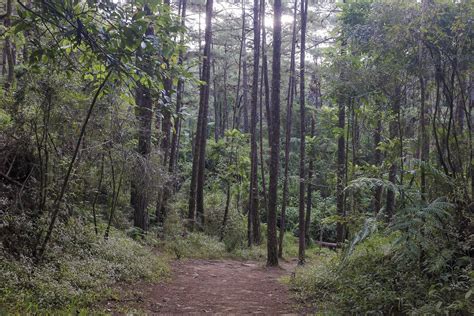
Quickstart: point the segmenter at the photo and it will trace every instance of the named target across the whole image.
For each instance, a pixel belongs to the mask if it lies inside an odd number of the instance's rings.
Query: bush
[[[187,236],[168,241],[166,245],[167,250],[172,253],[175,254],[178,259],[185,258],[203,258],[212,259],[221,258],[226,256],[226,252],[224,243],[218,241],[217,237],[212,237],[202,233],[189,233]]]
[[[355,313],[412,314],[465,314],[474,307],[468,298],[472,292],[472,268],[468,266],[452,269],[450,273],[444,273],[440,275],[434,275],[419,268],[413,263],[400,264],[397,242],[400,237],[400,233],[392,233],[387,236],[380,234],[373,235],[355,248],[354,252],[348,257],[341,254],[332,254],[320,257],[317,261],[306,267],[298,270],[291,284],[299,300],[308,305],[317,306],[318,310],[330,311],[343,314]]]
[[[0,311],[7,313],[15,312],[20,313],[40,313],[71,310],[78,308],[86,307],[111,292],[111,286],[118,282],[128,282],[138,280],[158,280],[168,274],[168,266],[165,260],[154,254],[152,250],[129,238],[119,231],[113,230],[109,240],[105,241],[93,233],[93,227],[85,226],[77,222],[71,222],[57,230],[58,236],[42,263],[35,265],[30,259],[23,257],[16,259],[6,256],[3,251],[0,260]]]

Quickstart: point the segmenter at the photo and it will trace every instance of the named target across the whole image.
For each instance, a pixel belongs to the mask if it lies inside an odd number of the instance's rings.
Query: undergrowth
[[[162,243],[158,242],[158,246],[163,250],[179,259],[186,258],[218,259],[225,258],[241,260],[257,260],[262,261],[266,260],[267,245],[266,244],[266,224],[261,224],[261,243],[248,248],[246,221],[246,217],[234,210],[231,210],[228,223],[221,240],[220,235],[221,233],[219,224],[220,220],[216,211],[211,208],[206,209],[208,215],[206,226],[203,231],[188,232],[176,206],[168,215],[164,225],[163,238]],[[298,257],[298,240],[291,232],[287,232],[284,237],[283,248],[283,257],[287,259]],[[314,257],[313,251],[307,251],[308,258]]]
[[[107,242],[101,236],[97,237],[94,233],[94,229],[81,223],[70,222],[66,225],[58,228],[54,244],[40,264],[34,264],[30,259],[25,257],[17,258],[7,257],[3,250],[0,259],[0,313],[18,313],[22,314],[51,313],[75,313],[85,308],[86,310],[95,302],[112,294],[113,285],[119,282],[130,282],[138,280],[146,280],[155,281],[165,277],[169,273],[168,265],[165,259],[155,254],[152,249],[132,239],[119,230],[113,230]]]
[[[215,259],[224,258],[240,260],[252,260],[265,261],[267,254],[267,223],[261,223],[260,227],[261,239],[259,244],[248,247],[247,228],[247,216],[234,206],[229,207],[228,217],[224,231],[222,227],[223,217],[225,206],[225,197],[222,192],[216,190],[205,194],[205,206],[206,222],[204,227],[196,226],[193,232],[189,232],[187,218],[188,207],[187,200],[187,190],[180,190],[170,202],[169,211],[163,226],[162,239],[158,244],[159,248],[179,259],[184,258],[192,258]],[[283,244],[283,259],[289,259],[298,257],[298,240],[291,230],[285,233]],[[315,251],[307,250],[307,257],[311,258],[316,256]],[[297,220],[289,220],[288,227],[293,227],[291,223]]]
[[[193,232],[186,235],[175,239],[168,239],[161,245],[164,251],[172,255],[177,259],[193,258],[212,259],[225,259],[223,258],[242,260],[254,260],[261,261],[266,260],[266,241],[264,240],[259,244],[251,247],[245,246],[228,249],[225,242],[220,240],[216,237],[210,236],[200,232]],[[297,257],[298,253],[298,243],[297,238],[287,233],[284,239],[283,250],[284,259],[289,259]],[[312,251],[308,251],[308,257],[311,258],[315,256]]]
[[[443,314],[468,315],[474,308],[472,301],[473,283],[472,265],[454,261],[449,263],[449,268],[437,273],[421,268],[415,263],[400,260],[401,251],[399,247],[400,234],[396,233],[387,234],[377,233],[355,247],[353,253],[348,256],[343,253],[326,253],[303,268],[298,269],[290,283],[297,299],[306,307],[325,314],[382,314],[386,315],[403,314],[420,314],[424,315]]]

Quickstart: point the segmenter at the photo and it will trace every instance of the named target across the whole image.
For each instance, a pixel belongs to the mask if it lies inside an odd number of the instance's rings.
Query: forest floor
[[[118,313],[134,310],[148,314],[159,313],[204,313],[237,314],[257,313],[272,314],[289,314],[294,313],[295,309],[289,297],[289,292],[287,287],[278,280],[282,277],[288,276],[293,272],[297,261],[285,262],[281,263],[280,267],[268,268],[262,262],[248,261],[187,259],[174,261],[172,265],[172,275],[169,281],[158,283],[150,283],[136,284],[124,286],[121,291],[126,297],[105,302],[105,308],[107,312]]]

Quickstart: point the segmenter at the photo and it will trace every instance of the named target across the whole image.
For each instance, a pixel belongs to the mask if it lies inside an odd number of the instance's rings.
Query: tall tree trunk
[[[277,200],[279,165],[280,137],[280,84],[281,76],[280,72],[281,64],[281,23],[282,7],[281,0],[274,0],[274,7],[273,43],[272,76],[272,90],[271,94],[272,112],[270,142],[271,149],[270,156],[270,172],[269,195],[269,205],[267,229],[267,235],[268,239],[267,244],[267,266],[278,266],[278,260],[277,239],[276,228]]]
[[[345,175],[345,137],[344,133],[345,127],[345,110],[347,98],[345,89],[339,91],[337,103],[338,103],[338,123],[337,127],[339,128],[338,145],[337,155],[336,194],[336,210],[338,215],[344,218],[346,214],[345,207],[344,189]],[[345,238],[345,226],[339,221],[336,228],[336,238],[338,243],[342,243]],[[341,55],[345,55],[346,40],[344,33],[343,35],[341,46]],[[343,68],[340,74],[340,78],[343,83],[347,79]],[[343,0],[343,4],[347,1]]]
[[[151,94],[149,89],[139,85],[136,93],[137,115],[139,128],[138,137],[138,147],[137,151],[139,155],[137,176],[133,178],[131,196],[132,205],[134,209],[134,226],[146,231],[148,230],[148,215],[146,210],[148,205],[148,187],[146,172],[150,154],[151,152],[151,137],[152,113],[152,101]],[[138,175],[145,175],[140,178]]]
[[[224,214],[222,223],[221,227],[220,236],[219,240],[222,242],[224,238],[228,219],[228,215],[229,211],[231,196],[231,186],[230,181],[227,181],[226,184],[226,198]]]
[[[260,97],[259,111],[260,117],[259,125],[260,129],[259,131],[260,143],[260,160],[262,183],[262,189],[265,207],[266,215],[268,212],[268,198],[266,181],[265,170],[264,152],[263,139],[263,119],[264,115],[263,108],[263,100],[265,100],[265,105],[267,109],[269,108],[269,98],[268,71],[266,56],[266,43],[265,36],[266,38],[265,17],[265,1],[263,0],[261,2],[261,14],[262,42],[261,51],[262,49],[262,72],[261,76]],[[269,129],[270,120],[268,111],[267,111],[266,115],[267,119],[267,128]],[[264,94],[265,98],[262,98]]]
[[[207,139],[207,127],[210,84],[211,56],[212,28],[212,22],[213,0],[207,0],[206,5],[206,20],[205,39],[201,81],[206,82],[200,88],[199,119],[198,129],[196,133],[196,150],[193,159],[193,168],[197,169],[192,171],[195,176],[195,204],[196,216],[200,224],[203,225],[205,221],[204,212],[204,192],[205,170],[205,154]],[[194,198],[190,195],[190,199]]]
[[[232,129],[239,127],[240,121],[239,117],[241,97],[240,94],[240,89],[242,69],[242,63],[244,59],[245,42],[246,33],[245,32],[246,20],[246,16],[244,8],[242,8],[242,23],[241,42],[239,56],[238,69],[238,73],[236,93],[235,101],[233,111],[232,125]]]
[[[97,186],[97,190],[95,193],[92,205],[93,221],[95,234],[98,235],[97,217],[96,214],[96,206],[99,195],[101,191],[102,184],[104,173],[104,153],[102,153],[101,156],[101,163],[99,177],[99,181]]]
[[[419,73],[420,95],[420,132],[419,136],[420,142],[420,156],[419,158],[421,162],[420,175],[420,181],[421,197],[424,202],[427,196],[426,187],[426,176],[425,163],[428,162],[429,156],[429,135],[427,131],[427,125],[430,125],[427,121],[429,113],[429,109],[426,102],[427,93],[426,90],[427,85],[425,75],[425,49],[423,45],[423,40],[421,39],[419,43]],[[429,4],[427,0],[422,0],[422,25],[424,25]]]
[[[221,122],[221,127],[220,131],[221,133],[220,137],[224,137],[225,132],[228,128],[228,105],[227,84],[227,76],[228,60],[224,59],[223,80],[223,85],[224,89],[223,94],[224,99],[222,115]],[[227,41],[225,44],[224,51],[224,52],[226,56],[228,52],[227,45]]]
[[[310,237],[311,212],[312,208],[312,199],[313,185],[312,183],[314,171],[314,158],[315,152],[314,148],[315,144],[311,144],[308,171],[308,179],[306,203],[305,227],[305,245],[307,248],[311,240]],[[313,116],[311,119],[311,137],[315,137],[315,120]]]
[[[5,91],[12,87],[15,79],[14,75],[15,57],[13,44],[11,41],[10,36],[6,36],[4,42],[4,61],[6,61],[7,67],[6,71],[7,77],[4,83]],[[12,5],[13,1],[11,0],[7,0],[6,3],[6,8],[5,6],[6,11],[4,17],[3,16],[4,21],[4,25],[7,30],[11,27],[11,19],[13,7]],[[5,63],[3,63],[4,71],[5,73]]]
[[[299,174],[299,256],[298,264],[303,265],[305,261],[305,183],[306,179],[305,156],[305,129],[306,125],[305,110],[305,46],[306,34],[307,14],[308,0],[302,0],[300,5],[301,15],[301,39],[300,46],[301,44],[300,55],[300,103],[300,151]]]
[[[180,77],[178,80],[176,91],[176,116],[174,120],[174,126],[172,136],[170,152],[169,167],[169,172],[173,174],[175,173],[175,168],[177,160],[178,134],[179,127],[180,123],[180,115],[184,90],[184,80]],[[180,10],[181,16],[181,25],[184,29],[185,25],[186,13],[187,0],[180,0],[181,6]],[[183,53],[184,52],[180,51],[178,57],[178,66],[181,66],[183,63]],[[184,44],[184,33],[182,33],[180,37],[180,44]]]
[[[108,222],[104,235],[104,240],[108,240],[109,235],[112,222],[115,212],[119,195],[121,189],[124,171],[125,169],[124,163],[125,165],[125,159],[123,165],[122,163],[121,171],[119,175],[118,184],[116,184],[116,181],[114,163],[110,150],[109,151],[109,157],[111,166],[112,180],[112,197]]]
[[[161,127],[161,153],[163,166],[167,166],[170,173],[173,171],[176,155],[176,119],[173,123],[171,110],[172,98],[173,79],[167,76],[163,79],[164,87],[162,98],[163,100],[162,104],[164,105],[159,110],[163,116]],[[172,192],[172,190],[174,179],[168,178],[162,187],[158,190],[155,213],[156,217],[158,223],[163,223],[165,219],[167,210],[166,209],[167,200]],[[165,0],[164,3],[167,7],[168,13],[171,13],[170,0]],[[178,56],[178,63],[182,65],[182,53],[180,52]],[[168,69],[169,67],[169,60],[164,58],[164,63]],[[179,7],[179,12],[185,12],[185,10],[180,10],[182,5],[180,0]],[[184,17],[181,23],[184,28]],[[177,91],[180,88],[178,83]],[[180,42],[184,41],[181,37]],[[174,124],[173,133],[172,131],[172,127]],[[176,110],[179,111],[178,105]],[[171,173],[168,177],[172,177]]]
[[[139,127],[138,136],[138,147],[137,151],[139,155],[137,176],[132,180],[131,200],[134,211],[134,226],[139,228],[144,232],[148,231],[149,217],[148,219],[147,207],[149,202],[148,189],[147,173],[149,158],[151,151],[151,130],[153,113],[152,104],[152,98],[150,89],[139,84],[136,90],[136,98],[138,126]],[[150,57],[145,55],[140,50],[137,55],[143,60],[141,66],[143,69],[147,69],[147,59]],[[154,30],[150,24],[146,32],[146,36],[154,36]],[[144,8],[145,14],[152,15],[150,10],[146,5]],[[143,175],[141,178],[138,175]]]
[[[268,64],[267,51],[266,37],[265,16],[265,1],[262,0],[262,68],[263,82],[265,97],[265,115],[267,120],[268,138],[270,142],[270,135],[272,130],[271,125],[272,116],[270,110],[270,100],[271,96],[270,93]]]
[[[243,100],[242,105],[242,110],[243,122],[242,129],[244,133],[249,133],[248,102],[248,71],[246,42],[246,23],[243,23],[243,28],[242,32],[243,36],[242,41],[243,41],[242,60],[242,88],[243,92],[242,96]],[[243,1],[243,17],[245,22],[245,15],[246,17],[245,8],[245,1]],[[240,118],[240,112],[239,115]]]
[[[474,123],[472,112],[474,108],[474,74],[471,73],[469,77],[469,106],[467,111],[469,132],[469,163],[470,161],[469,169],[471,180],[471,199],[474,200],[474,157],[473,138],[473,134],[472,127]]]
[[[373,138],[374,142],[374,165],[378,167],[381,165],[382,161],[382,153],[381,151],[378,147],[381,141],[382,125],[382,120],[378,119],[376,128],[375,129]],[[383,187],[381,186],[377,186],[375,190],[373,203],[374,213],[375,217],[377,215],[381,208],[382,203],[382,199]]]
[[[171,102],[173,83],[173,79],[167,75],[163,80],[164,87],[163,94],[163,104],[168,105],[160,110],[163,116],[162,126],[162,133],[161,148],[164,166],[168,165],[169,154],[171,127],[171,106]],[[170,4],[170,0],[164,0],[164,4],[168,7],[165,9],[171,11]],[[169,67],[169,60],[165,57],[164,63],[168,69]],[[165,193],[162,194],[166,195]]]
[[[219,139],[220,135],[220,130],[219,132],[220,124],[220,119],[221,115],[219,98],[218,94],[218,89],[216,72],[215,68],[215,59],[212,60],[213,86],[213,97],[214,119],[214,141],[217,143]]]
[[[283,179],[283,193],[280,220],[279,245],[278,255],[281,259],[283,256],[283,245],[284,235],[286,228],[286,211],[288,200],[288,181],[289,167],[290,145],[292,122],[292,111],[295,91],[296,87],[295,68],[296,43],[297,41],[296,37],[297,5],[297,0],[295,0],[294,3],[292,34],[292,40],[290,60],[290,70],[288,86],[286,117],[285,140],[284,174]]]
[[[250,159],[251,163],[250,188],[249,193],[249,223],[251,223],[251,227],[248,241],[249,245],[260,242],[258,214],[258,167],[257,144],[257,113],[258,93],[260,46],[260,27],[259,0],[254,0],[253,14],[254,38],[252,86],[251,105],[251,120],[250,125],[251,147]]]
[[[387,191],[386,210],[386,215],[388,220],[391,220],[395,210],[395,191],[390,189]],[[398,116],[400,110],[401,94],[401,89],[398,84],[395,89],[393,98],[392,99],[392,114]],[[399,127],[397,120],[391,120],[389,125],[389,129],[390,139],[394,140],[398,137]],[[388,179],[391,183],[396,184],[396,177],[398,168],[398,164],[395,158],[389,169],[389,177]]]
[[[338,97],[338,122],[339,134],[338,139],[337,162],[336,204],[337,214],[342,217],[346,217],[345,203],[344,192],[346,157],[345,149],[346,149],[345,141],[346,141],[344,132],[345,128],[345,109],[347,97],[343,94],[346,93],[341,91]],[[345,229],[344,225],[339,221],[336,226],[336,237],[338,243],[342,243],[345,238]]]

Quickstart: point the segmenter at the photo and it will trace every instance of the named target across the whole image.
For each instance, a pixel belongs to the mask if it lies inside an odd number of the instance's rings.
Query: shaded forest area
[[[1,90],[0,107],[0,312],[9,313],[93,312],[101,309],[96,303],[117,295],[116,284],[162,281],[170,275],[170,260],[189,258],[255,260],[271,266],[297,258],[298,265],[291,278],[283,280],[292,291],[296,311],[335,313],[432,314],[469,315],[473,310],[474,189],[473,110],[474,106],[473,27],[474,6],[471,0],[345,0],[339,1],[307,0],[239,1],[217,0],[1,0],[0,5]]]

